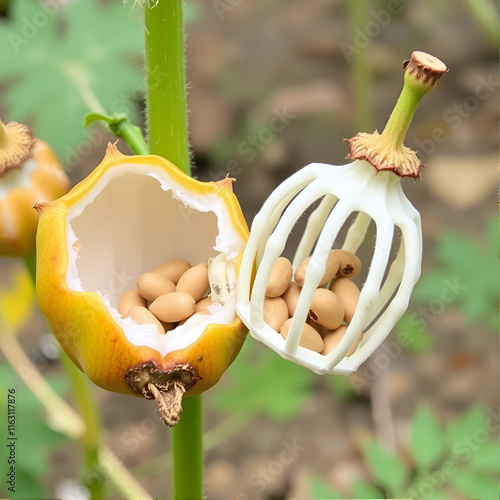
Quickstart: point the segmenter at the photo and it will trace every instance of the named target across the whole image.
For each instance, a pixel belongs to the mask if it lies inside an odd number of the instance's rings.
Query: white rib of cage
[[[303,168],[282,183],[270,196],[254,219],[239,273],[236,311],[253,336],[264,343],[283,357],[300,364],[319,374],[334,373],[349,374],[356,370],[379,346],[406,310],[412,290],[420,275],[422,252],[420,215],[403,193],[399,177],[390,171],[377,172],[366,160],[357,160],[352,163],[340,166],[314,163]],[[366,280],[362,287],[356,310],[344,336],[337,346],[327,355],[319,354],[298,345],[303,326],[307,318],[312,298],[325,271],[327,257],[342,227],[354,212],[359,212],[347,231],[341,248],[356,253],[364,239],[369,224],[373,220],[376,228],[375,247]],[[265,322],[263,316],[263,303],[270,274],[276,260],[281,256],[290,233],[298,220],[311,204],[321,199],[320,203],[309,217],[292,262],[294,271],[303,260],[312,254],[291,326],[286,340]],[[399,227],[400,239],[397,254],[391,261],[391,250],[395,233],[395,227]],[[356,341],[360,331],[364,332],[363,338],[352,356],[345,357]]]

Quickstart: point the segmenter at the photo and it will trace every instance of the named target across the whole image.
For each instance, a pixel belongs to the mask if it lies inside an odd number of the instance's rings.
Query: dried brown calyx
[[[6,125],[0,120],[0,177],[13,168],[18,168],[28,159],[32,156],[32,151],[35,144],[35,139],[29,127],[23,124],[15,122],[11,122]]]
[[[378,171],[390,171],[401,177],[421,178],[420,172],[423,165],[414,151],[403,145],[404,137],[412,119],[414,113],[422,97],[439,83],[440,77],[448,71],[446,65],[436,57],[420,51],[414,51],[410,60],[404,62],[403,66],[406,70],[404,80],[404,86],[397,103],[382,134],[376,131],[372,134],[366,133],[359,133],[353,138],[343,140],[349,143],[350,153],[347,158],[355,160],[359,159],[368,161]]]
[[[178,423],[182,409],[182,399],[186,391],[200,380],[199,376],[195,371],[192,366],[187,363],[177,365],[168,371],[161,370],[154,362],[150,361],[127,371],[126,382],[135,392],[142,395],[147,399],[155,399],[165,424],[172,428]]]

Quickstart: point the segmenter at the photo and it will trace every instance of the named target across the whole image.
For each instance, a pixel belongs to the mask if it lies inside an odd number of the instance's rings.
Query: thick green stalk
[[[145,12],[146,42],[146,60],[148,141],[151,153],[162,156],[170,161],[187,174],[191,176],[189,151],[185,65],[184,30],[182,0],[161,0],[146,5]],[[172,430],[172,456],[175,500],[202,499],[203,493],[202,410],[201,395],[183,399],[183,411],[179,422]]]
[[[203,463],[202,440],[202,402],[201,395],[198,395],[183,399],[183,411],[178,424],[172,428],[173,478],[173,482],[174,500],[194,500],[203,498],[203,487],[202,483]]]
[[[149,146],[152,154],[159,155],[169,160],[184,172],[190,175],[190,167],[188,129],[185,66],[184,30],[182,4],[182,0],[159,0],[157,3],[153,2],[145,8],[147,104]]]

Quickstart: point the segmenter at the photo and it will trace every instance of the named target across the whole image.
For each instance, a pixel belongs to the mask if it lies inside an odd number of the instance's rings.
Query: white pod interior
[[[209,323],[229,324],[235,320],[235,260],[244,248],[245,242],[234,228],[227,208],[221,196],[196,194],[179,185],[160,168],[147,165],[123,164],[118,168],[109,168],[91,191],[78,202],[69,208],[66,220],[66,230],[69,260],[66,278],[68,287],[75,291],[95,292],[99,294],[117,323],[123,330],[128,340],[134,345],[152,347],[163,356],[175,350],[184,348],[196,341]],[[193,266],[216,257],[225,264],[217,279],[226,281],[232,292],[224,304],[213,304],[210,315],[195,314],[182,325],[161,336],[154,325],[136,323],[132,318],[122,318],[116,307],[123,292],[136,286],[136,281],[139,276],[170,260],[187,259]]]

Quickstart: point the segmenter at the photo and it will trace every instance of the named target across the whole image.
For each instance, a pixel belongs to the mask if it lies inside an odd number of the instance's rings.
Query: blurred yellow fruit
[[[25,256],[33,252],[35,248],[35,239],[38,217],[33,207],[35,203],[51,201],[65,194],[69,188],[69,181],[53,152],[46,143],[38,139],[34,139],[28,127],[12,122],[5,126],[0,120],[0,255],[13,256]]]

